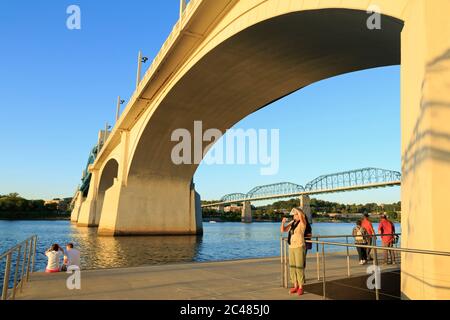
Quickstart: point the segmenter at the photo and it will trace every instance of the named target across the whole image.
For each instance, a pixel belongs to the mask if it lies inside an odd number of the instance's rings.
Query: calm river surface
[[[38,244],[36,260],[36,270],[45,270],[46,263],[45,250],[53,243],[64,245],[69,242],[73,242],[82,252],[82,265],[83,269],[126,267],[183,262],[202,261],[212,261],[279,256],[280,252],[279,231],[279,223],[254,223],[250,224],[236,223],[204,223],[204,236],[148,237],[98,237],[95,228],[78,228],[67,221],[0,221],[0,252],[3,252],[33,234],[38,234]],[[347,223],[314,223],[313,228],[313,235],[340,235],[351,234],[353,224]],[[327,251],[337,250],[341,251],[344,249],[328,247]],[[4,269],[4,259],[0,263],[0,270]],[[396,224],[396,231],[400,232],[400,225]],[[335,239],[330,241],[339,241]]]

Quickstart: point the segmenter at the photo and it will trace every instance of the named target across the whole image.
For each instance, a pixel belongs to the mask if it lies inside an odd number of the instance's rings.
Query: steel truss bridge
[[[223,196],[218,202],[209,204],[202,205],[202,207],[210,207],[242,202],[297,197],[304,195],[308,195],[332,193],[367,189],[397,186],[401,185],[401,174],[400,172],[376,168],[365,168],[361,169],[330,174],[320,176],[309,182],[304,186],[297,184],[288,182],[284,182],[260,186],[255,187],[245,194],[243,193],[234,193]]]

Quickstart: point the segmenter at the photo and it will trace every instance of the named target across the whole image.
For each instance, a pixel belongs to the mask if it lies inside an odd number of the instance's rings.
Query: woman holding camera
[[[286,225],[286,218],[283,218],[280,230],[283,232],[289,232],[288,238],[289,250],[289,256],[290,274],[291,280],[294,286],[289,292],[293,294],[297,293],[299,295],[303,295],[303,286],[305,278],[304,269],[304,262],[306,258],[305,241],[304,236],[306,225],[306,219],[303,210],[299,208],[293,208],[289,216],[293,216],[293,220]]]
[[[47,266],[45,272],[50,273],[60,272],[60,260],[64,254],[64,252],[62,248],[57,244],[53,244],[50,249],[47,250],[45,254],[47,256],[48,260]]]

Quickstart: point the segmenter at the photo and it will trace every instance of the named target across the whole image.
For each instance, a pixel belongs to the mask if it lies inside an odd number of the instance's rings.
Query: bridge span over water
[[[308,183],[304,186],[289,182],[284,182],[259,186],[255,187],[245,194],[243,193],[234,193],[225,195],[217,202],[213,203],[203,204],[202,207],[210,207],[239,202],[268,200],[295,197],[301,196],[341,192],[377,188],[397,186],[401,185],[401,172],[375,168],[360,169],[324,175],[318,177]]]
[[[89,188],[77,193],[72,218],[79,226],[96,226],[100,235],[181,234],[202,234],[200,195],[196,193],[192,179],[198,165],[177,165],[171,161],[171,151],[175,144],[170,137],[175,129],[184,128],[193,133],[195,120],[202,120],[204,130],[213,128],[224,132],[246,116],[291,93],[319,81],[349,72],[390,65],[401,65],[401,136],[402,186],[401,190],[403,243],[408,247],[450,252],[450,241],[444,237],[450,227],[450,202],[448,198],[450,187],[450,101],[448,86],[450,79],[450,25],[448,21],[450,0],[380,0],[374,1],[352,0],[304,0],[300,1],[272,0],[192,0],[185,6],[183,1],[180,18],[142,79],[138,78],[137,87],[120,117],[105,140],[94,161],[88,166]],[[444,274],[450,282],[450,264],[437,257],[418,258],[405,253],[402,266],[402,293],[409,298],[442,297],[446,292],[439,280]],[[371,3],[380,9],[381,29],[368,28],[368,20]]]
[[[235,203],[242,203],[242,222],[248,223],[252,221],[251,202],[257,201],[299,197],[300,205],[310,221],[312,217],[309,202],[309,196],[314,195],[341,192],[387,187],[401,186],[401,173],[396,171],[376,168],[365,168],[361,169],[348,171],[324,175],[318,177],[309,182],[304,186],[289,182],[284,182],[258,186],[245,193],[234,193],[223,196],[219,201],[202,205],[202,208],[215,207],[222,212],[225,205]]]

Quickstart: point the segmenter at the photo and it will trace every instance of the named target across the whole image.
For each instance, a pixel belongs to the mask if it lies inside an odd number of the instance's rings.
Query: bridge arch
[[[118,177],[119,171],[119,162],[115,158],[111,158],[111,159],[107,161],[103,167],[102,171],[100,173],[99,179],[97,200],[96,204],[95,221],[95,225],[99,225],[100,220],[102,213],[103,205],[105,196],[105,192],[113,186],[114,182]]]
[[[362,169],[354,170],[319,176],[306,184],[305,189],[307,191],[315,191],[333,189],[343,188],[351,186],[373,184],[387,182],[401,181],[401,172],[377,168],[364,168]]]
[[[231,202],[245,199],[246,197],[246,195],[242,193],[231,193],[233,194],[228,194],[223,196],[220,200],[220,202]]]
[[[300,185],[288,182],[281,182],[283,183],[278,183],[260,186],[258,186],[249,191],[246,196],[248,198],[255,198],[262,197],[270,195],[280,195],[284,194],[288,195],[293,194],[304,191],[304,187]]]
[[[375,32],[366,28],[367,14],[365,7],[355,7],[355,1],[341,1],[343,8],[332,8],[326,5],[319,8],[304,7],[301,1],[289,8],[281,5],[287,1],[267,1],[255,1],[256,6],[242,10],[247,1],[238,1],[220,22],[196,48],[185,63],[176,68],[165,79],[162,71],[142,91],[139,102],[142,115],[137,118],[130,133],[129,157],[126,184],[121,192],[116,223],[107,229],[122,227],[123,231],[131,233],[150,232],[141,229],[139,225],[166,225],[173,215],[179,217],[180,226],[174,226],[174,230],[188,225],[188,233],[195,224],[192,220],[201,219],[201,212],[192,212],[187,216],[185,208],[192,210],[199,207],[191,201],[197,196],[193,190],[192,178],[199,164],[192,154],[192,164],[176,165],[171,158],[173,148],[178,142],[171,141],[171,136],[175,129],[185,128],[194,136],[194,120],[202,120],[203,129],[216,128],[223,132],[246,116],[280,98],[315,82],[344,73],[375,67],[400,64],[400,34],[404,23],[394,16],[382,15],[383,28]],[[164,91],[154,92],[155,87],[161,80],[165,80]],[[172,57],[168,57],[164,66],[170,70]],[[176,209],[171,204],[176,197],[178,204]]]

